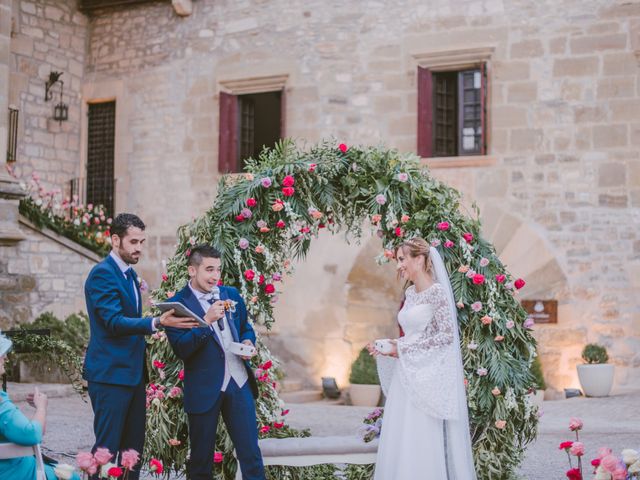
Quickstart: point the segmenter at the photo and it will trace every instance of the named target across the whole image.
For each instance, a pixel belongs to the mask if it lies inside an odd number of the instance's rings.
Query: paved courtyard
[[[586,458],[591,459],[591,455],[601,446],[609,446],[617,452],[624,448],[640,448],[640,391],[624,391],[602,399],[576,398],[544,402],[544,414],[541,420],[540,433],[536,442],[530,446],[521,469],[522,478],[529,480],[558,480],[566,478],[564,473],[567,469],[566,455],[557,448],[560,441],[573,439],[567,428],[569,417],[574,416],[582,418],[585,424],[582,436],[587,451]],[[65,455],[72,455],[79,450],[88,450],[93,443],[91,406],[76,394],[69,395],[68,389],[57,386],[44,386],[44,390],[59,396],[50,398],[47,430],[44,443],[45,451],[72,464],[73,459]],[[345,406],[324,402],[315,402],[302,404],[290,404],[289,423],[296,428],[310,428],[313,435],[354,435],[363,417],[369,412],[369,408]],[[25,413],[30,414],[34,411],[21,399],[32,387],[24,384],[10,385],[8,391]]]

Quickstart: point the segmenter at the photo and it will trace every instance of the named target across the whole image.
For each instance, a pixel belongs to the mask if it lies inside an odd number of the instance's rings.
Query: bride
[[[369,345],[369,351],[377,356],[381,383],[387,397],[375,471],[375,480],[475,480],[462,362],[455,304],[447,273],[439,253],[422,238],[412,238],[401,244],[396,251],[398,275],[412,284],[407,290],[404,304],[397,317],[405,335],[392,342],[391,352],[385,355],[379,354],[373,345]]]

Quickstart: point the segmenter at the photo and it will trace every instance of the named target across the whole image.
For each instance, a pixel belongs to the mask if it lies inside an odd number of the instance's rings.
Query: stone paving
[[[520,472],[523,479],[532,480],[558,480],[566,478],[564,473],[567,469],[566,455],[557,448],[561,441],[573,439],[567,427],[570,416],[582,417],[585,425],[582,439],[586,446],[588,460],[600,446],[609,446],[617,452],[624,448],[640,448],[640,391],[620,391],[609,397],[597,399],[577,398],[544,402],[538,440],[530,446]],[[69,390],[61,389],[57,386],[43,386],[43,391],[56,395],[50,398],[47,430],[44,443],[45,451],[70,463],[74,461],[65,455],[90,448],[93,443],[91,406],[76,394],[68,396]],[[313,435],[351,435],[355,433],[362,419],[371,409],[364,407],[355,407],[326,402],[314,402],[303,404],[290,404],[289,423],[296,428],[310,428]],[[24,384],[14,385],[10,384],[8,390],[10,395],[20,401],[33,386]],[[23,401],[16,402],[25,413],[30,414],[34,411]]]

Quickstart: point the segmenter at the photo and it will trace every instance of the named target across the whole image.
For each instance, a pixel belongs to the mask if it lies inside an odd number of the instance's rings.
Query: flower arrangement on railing
[[[640,455],[637,450],[629,449],[623,449],[620,456],[615,455],[611,449],[606,447],[601,447],[597,452],[596,457],[591,462],[593,477],[594,480],[631,480],[640,478]],[[565,451],[567,455],[569,463],[569,469],[566,473],[568,480],[583,480],[584,476],[582,458],[585,454],[585,445],[579,440],[579,432],[583,427],[583,421],[578,418],[570,418],[569,429],[575,433],[576,441],[564,441],[560,443],[559,449]],[[574,467],[573,456],[576,459]]]
[[[20,201],[19,212],[40,228],[48,228],[59,234],[100,255],[106,255],[111,249],[109,228],[112,220],[108,215],[103,205],[83,204],[75,194],[72,198],[63,198],[61,189],[46,189],[42,183],[38,174],[34,172],[28,182],[20,180],[19,184],[27,195]],[[10,174],[17,178],[13,170],[8,169]]]
[[[360,428],[358,432],[359,434],[365,442],[370,442],[376,438],[380,437],[382,426],[383,408],[376,408],[364,418],[363,424]]]
[[[97,478],[109,480],[127,480],[129,474],[136,466],[140,461],[140,455],[136,450],[132,449],[121,452],[119,465],[111,462],[114,456],[107,448],[97,448],[94,453],[88,452],[78,452],[76,456],[76,461],[78,469],[82,472],[83,479],[93,478],[97,474]],[[68,480],[72,479],[75,472],[75,467],[67,464],[58,464],[53,471],[59,480]],[[154,474],[159,475],[163,474],[164,469],[161,461],[157,459],[153,458],[149,460],[148,471]]]

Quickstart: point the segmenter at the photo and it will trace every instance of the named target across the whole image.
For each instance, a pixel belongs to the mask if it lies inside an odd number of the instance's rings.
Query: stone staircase
[[[307,403],[321,401],[323,400],[322,389],[313,389],[305,388],[302,380],[292,378],[281,381],[279,393],[281,399],[288,404]]]

